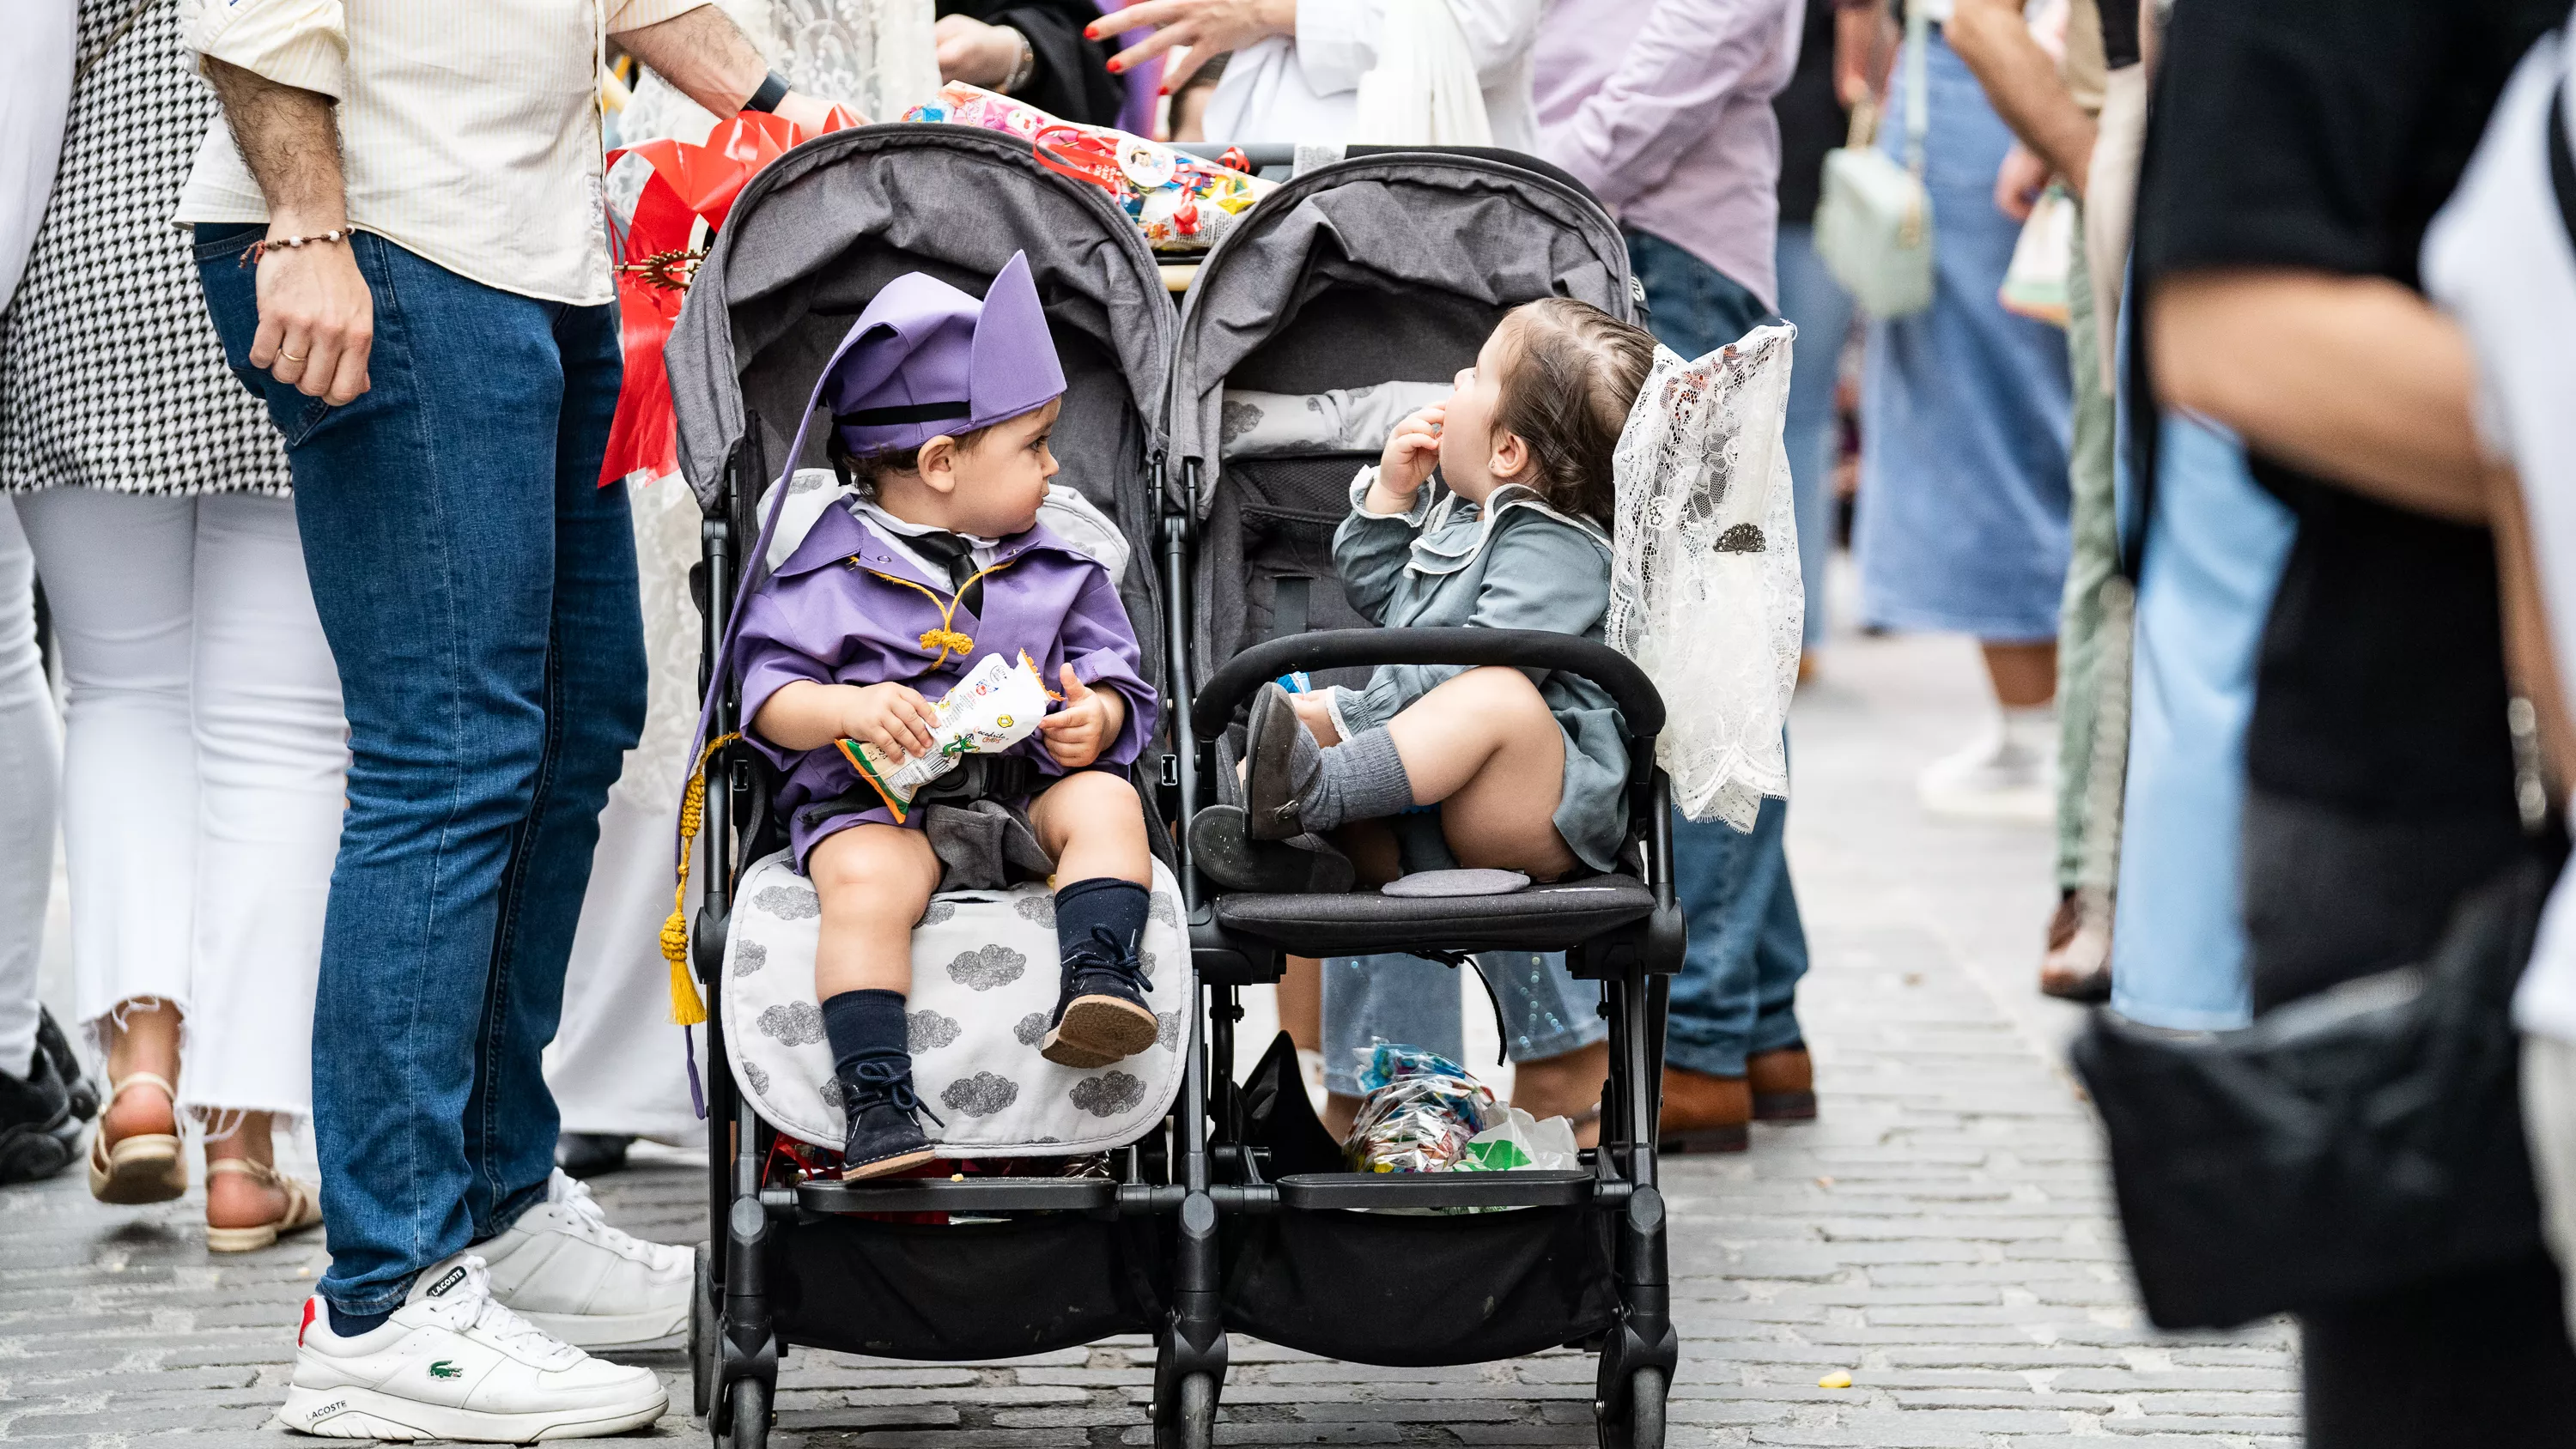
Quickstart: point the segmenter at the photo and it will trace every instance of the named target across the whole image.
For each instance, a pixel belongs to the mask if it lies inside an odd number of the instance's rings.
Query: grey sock
[[[1307,831],[1322,833],[1351,821],[1382,818],[1398,814],[1415,804],[1409,777],[1386,728],[1369,729],[1333,747],[1316,751],[1314,778],[1298,789],[1299,821]],[[1303,749],[1292,767],[1292,779],[1304,776]]]

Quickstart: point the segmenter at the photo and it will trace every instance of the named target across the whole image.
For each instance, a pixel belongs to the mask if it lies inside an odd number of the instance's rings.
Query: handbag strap
[[[1930,20],[1926,0],[1907,0],[1904,65],[1906,94],[1905,117],[1905,156],[1907,168],[1919,181],[1925,172],[1925,140],[1928,130],[1927,59]]]

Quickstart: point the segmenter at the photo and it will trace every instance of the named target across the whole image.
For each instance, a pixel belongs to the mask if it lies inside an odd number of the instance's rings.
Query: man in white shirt
[[[202,285],[232,368],[267,404],[288,445],[312,590],[339,667],[351,732],[347,814],[329,902],[314,1031],[315,1127],[332,1264],[307,1311],[282,1424],[327,1436],[514,1440],[619,1432],[653,1422],[667,1405],[654,1374],[591,1360],[581,1349],[652,1340],[682,1328],[690,1294],[690,1255],[610,1229],[581,1187],[551,1170],[558,1118],[541,1074],[604,799],[642,725],[646,668],[625,486],[598,478],[622,377],[614,293],[602,231],[598,66],[608,36],[719,116],[753,106],[812,121],[823,106],[788,92],[722,12],[697,0],[209,0],[190,34],[228,123],[207,136],[176,218],[194,227]]]

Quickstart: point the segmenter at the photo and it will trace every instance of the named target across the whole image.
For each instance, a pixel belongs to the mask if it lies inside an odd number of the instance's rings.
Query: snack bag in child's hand
[[[1023,651],[1015,664],[990,655],[932,707],[939,720],[930,754],[891,761],[872,745],[845,738],[836,743],[842,754],[882,798],[898,822],[905,821],[913,798],[923,786],[954,769],[964,754],[1003,752],[1033,733],[1051,697],[1030,657]]]

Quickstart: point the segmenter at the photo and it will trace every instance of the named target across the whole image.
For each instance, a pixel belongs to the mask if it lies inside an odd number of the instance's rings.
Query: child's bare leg
[[[1140,884],[1150,884],[1150,853],[1142,807],[1132,786],[1121,776],[1104,771],[1088,770],[1065,776],[1032,801],[1028,814],[1041,846],[1056,863],[1059,884],[1108,876]]]
[[[1032,801],[1028,816],[1042,848],[1057,862],[1055,909],[1062,972],[1059,1002],[1040,1054],[1048,1060],[1076,1068],[1102,1067],[1153,1046],[1161,1027],[1146,997],[1146,972],[1140,954],[1150,903],[1151,861],[1141,803],[1126,778],[1104,771],[1078,771],[1059,780]]]
[[[1440,803],[1443,833],[1462,865],[1522,870],[1544,880],[1566,873],[1579,863],[1552,823],[1563,790],[1564,734],[1535,686],[1515,668],[1488,667],[1470,670],[1437,686],[1388,722],[1387,729],[1411,783],[1416,804]]]
[[[910,983],[910,935],[937,886],[941,866],[923,834],[888,825],[863,824],[827,836],[811,850],[806,864],[820,901],[821,919],[815,971],[824,1032],[832,1052],[847,1125],[844,1155],[847,1176],[865,1178],[900,1172],[929,1160],[935,1152],[916,1119],[905,1005]]]
[[[826,836],[808,855],[808,874],[818,893],[822,913],[815,969],[818,998],[826,1000],[848,990],[884,990],[907,995],[910,984],[910,935],[937,886],[941,866],[923,833],[883,824],[863,824]]]

